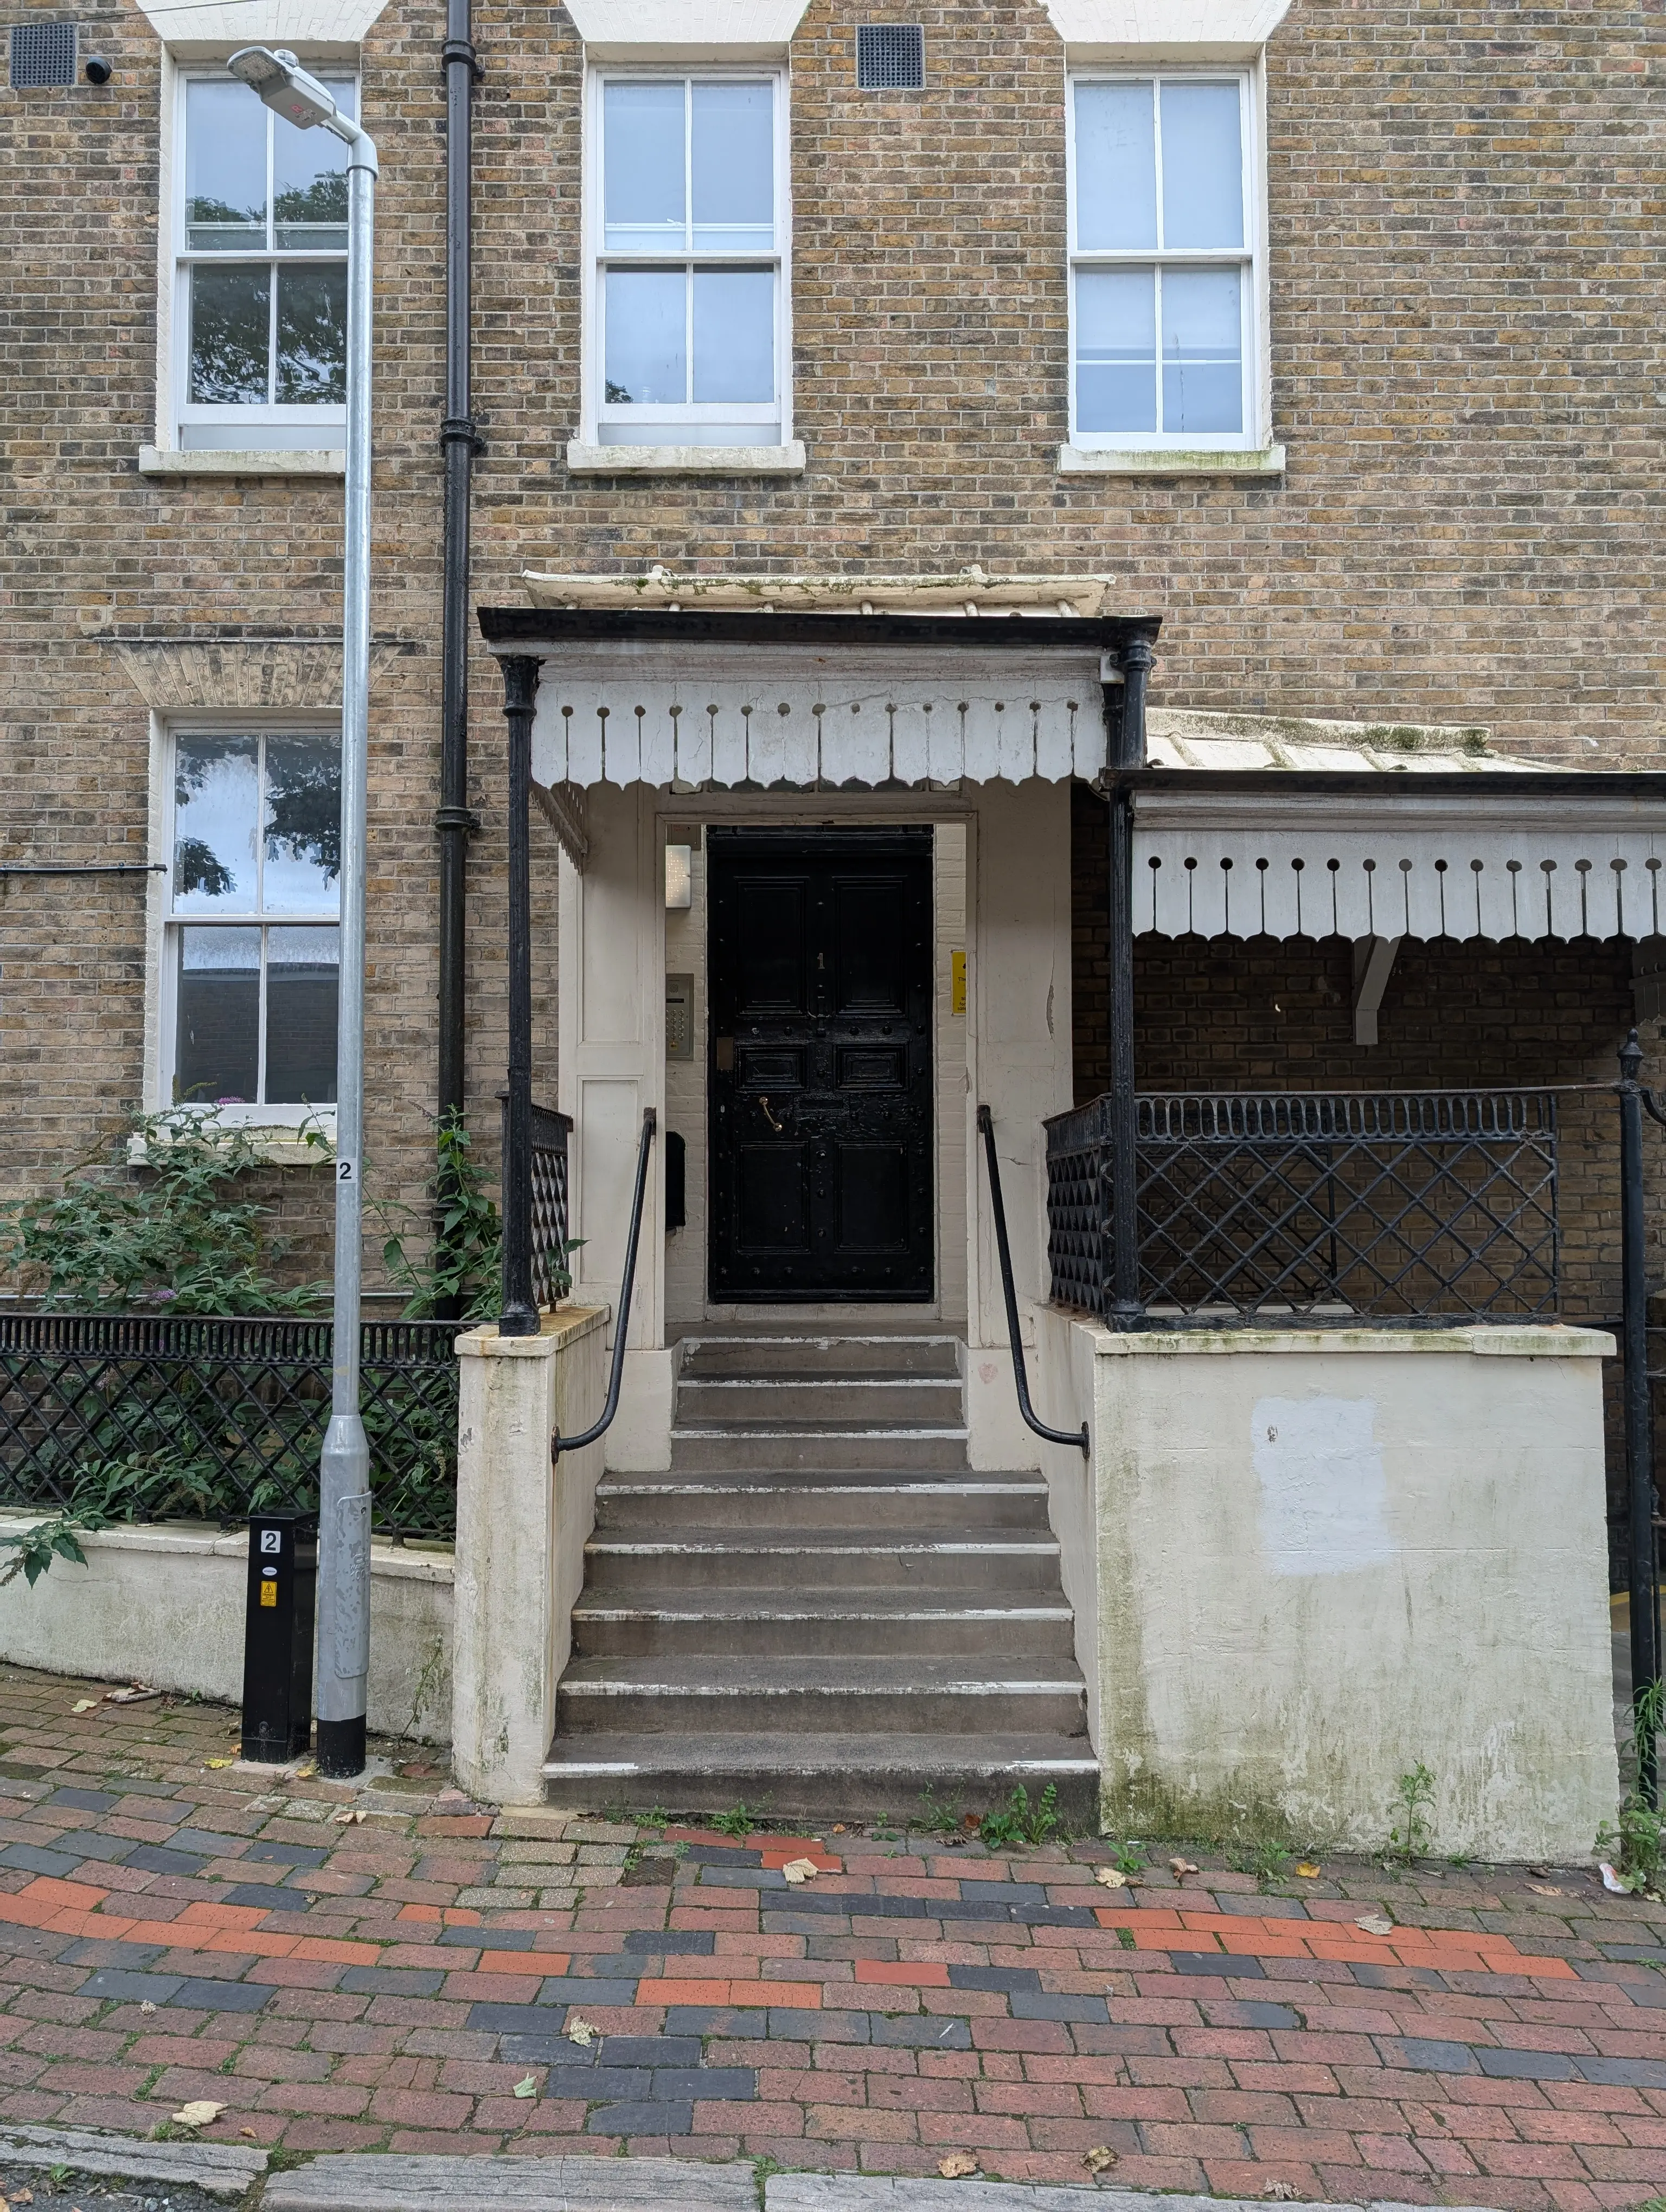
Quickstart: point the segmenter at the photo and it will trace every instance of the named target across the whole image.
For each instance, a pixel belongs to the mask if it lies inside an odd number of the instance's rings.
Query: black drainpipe
[[[447,34],[442,49],[447,97],[447,211],[446,215],[447,347],[446,410],[440,434],[444,461],[441,801],[435,818],[440,846],[438,1115],[441,1121],[461,1114],[465,1104],[465,888],[467,837],[479,824],[468,805],[468,710],[471,480],[474,455],[483,447],[471,414],[471,98],[480,71],[471,35],[471,0],[447,0]]]

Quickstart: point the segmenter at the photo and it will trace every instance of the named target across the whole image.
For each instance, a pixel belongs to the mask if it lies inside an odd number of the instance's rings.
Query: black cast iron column
[[[502,1187],[502,1285],[500,1334],[507,1337],[537,1334],[540,1322],[532,1292],[532,963],[530,830],[532,728],[541,663],[535,657],[515,655],[502,659],[508,762],[508,1093]]]
[[[1620,1050],[1620,1126],[1625,1454],[1627,1480],[1630,1650],[1633,1704],[1659,1680],[1660,1664],[1651,1410],[1648,1363],[1646,1261],[1643,1140],[1644,1089],[1639,1079],[1643,1054],[1634,1029]],[[1656,1802],[1657,1783],[1653,1730],[1639,1729],[1638,1790],[1651,1806]]]
[[[1146,690],[1153,656],[1150,640],[1138,635],[1122,647],[1120,711],[1108,717],[1111,735],[1109,830],[1110,1036],[1112,1243],[1109,1307],[1104,1317],[1115,1327],[1133,1327],[1143,1315],[1139,1279],[1133,935],[1133,793],[1125,772],[1144,765]]]
[[[447,0],[447,36],[442,47],[447,104],[446,215],[447,355],[445,411],[440,432],[444,471],[441,772],[441,803],[435,817],[439,842],[439,927],[437,1118],[442,1126],[460,1117],[465,1104],[465,908],[467,840],[479,824],[468,805],[468,643],[471,467],[480,443],[471,413],[471,100],[479,69],[471,38],[470,0]],[[446,1300],[440,1318],[456,1317],[460,1301]],[[441,1190],[442,1206],[452,1193]]]

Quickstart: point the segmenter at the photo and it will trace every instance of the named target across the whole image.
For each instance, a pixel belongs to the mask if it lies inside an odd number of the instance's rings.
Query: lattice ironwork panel
[[[240,1320],[49,1315],[0,1316],[0,1502],[103,1510],[117,1520],[191,1516],[233,1522],[256,1510],[316,1506],[317,1461],[329,1407],[332,1333],[330,1323],[281,1318]],[[374,1525],[382,1533],[443,1537],[454,1532],[458,1380],[453,1342],[462,1323],[365,1322],[361,1347],[363,1414],[371,1451]]]
[[[1313,1317],[1541,1315],[1556,1311],[1560,1290],[1555,1098],[1548,1091],[1147,1096],[1136,1101],[1140,1296],[1148,1313],[1302,1314]],[[1110,1137],[1105,1100],[1049,1123],[1049,1237],[1055,1297],[1104,1314],[1110,1272]]]
[[[535,1105],[532,1113],[532,1235],[534,1303],[542,1310],[554,1305],[556,1297],[556,1271],[565,1267],[569,1217],[568,1137],[571,1124],[568,1117]]]

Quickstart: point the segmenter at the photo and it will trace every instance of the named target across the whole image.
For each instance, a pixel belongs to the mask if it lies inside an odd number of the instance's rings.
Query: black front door
[[[924,1301],[933,1297],[932,1139],[932,839],[930,830],[778,833],[709,830],[710,1292],[714,1302]]]

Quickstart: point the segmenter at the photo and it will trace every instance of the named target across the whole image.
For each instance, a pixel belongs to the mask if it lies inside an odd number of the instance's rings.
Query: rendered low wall
[[[562,1308],[545,1318],[538,1336],[502,1339],[494,1327],[467,1332],[456,1340],[460,1361],[455,1658],[452,1741],[454,1768],[463,1788],[493,1802],[514,1805],[542,1802],[544,1766],[554,1727],[556,1686],[569,1652],[571,1610],[580,1594],[604,1452],[599,1442],[551,1462],[551,1436],[581,1434],[601,1412],[606,1381],[605,1329],[610,1308]]]
[[[122,1682],[138,1678],[159,1688],[238,1704],[242,1695],[247,1533],[223,1533],[212,1524],[172,1522],[112,1529],[82,1538],[87,1566],[59,1559],[32,1589],[21,1576],[0,1590],[0,1657],[15,1663],[85,1679]],[[374,1545],[372,1551],[372,1631],[368,1718],[371,1731],[444,1744],[451,1730],[453,1562],[448,1550]],[[0,1527],[21,1528],[40,1516],[15,1513],[0,1516]]]
[[[1397,1778],[1420,1762],[1435,1776],[1432,1849],[1497,1859],[1585,1859],[1616,1798],[1604,1512],[1600,1361],[1613,1340],[1598,1331],[1548,1327],[1117,1334],[1045,1308],[1037,1313],[1038,1402],[1061,1427],[1089,1419],[1091,1456],[1043,1448],[1103,1775],[1102,1812],[1108,1830],[1138,1834],[1280,1830],[1294,1842],[1376,1847],[1387,1838]]]

